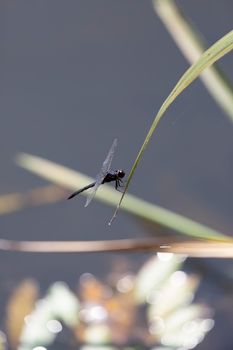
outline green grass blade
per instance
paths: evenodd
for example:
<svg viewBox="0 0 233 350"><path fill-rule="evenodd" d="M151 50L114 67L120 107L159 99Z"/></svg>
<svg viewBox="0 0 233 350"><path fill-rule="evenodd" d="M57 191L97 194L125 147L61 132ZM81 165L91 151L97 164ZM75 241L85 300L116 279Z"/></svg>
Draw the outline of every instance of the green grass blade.
<svg viewBox="0 0 233 350"><path fill-rule="evenodd" d="M192 65L199 58L206 49L202 36L194 27L179 9L174 0L152 0L153 6L156 13L160 18L181 51L186 58ZM214 99L225 112L229 118L233 123L233 88L232 84L223 72L215 64L202 73L200 77L207 89Z"/></svg>
<svg viewBox="0 0 233 350"><path fill-rule="evenodd" d="M206 51L202 55L197 62L192 65L183 75L173 89L162 105L157 114L142 145L140 150L132 167L123 193L111 220L109 223L110 225L116 216L126 192L128 190L129 184L136 169L140 161L148 143L160 120L168 108L172 103L202 72L206 68L210 66L215 62L233 49L233 31L231 31L223 37L214 44Z"/></svg>
<svg viewBox="0 0 233 350"><path fill-rule="evenodd" d="M192 220L168 210L142 200L132 195L128 194L121 207L127 212L145 220L147 220L183 234L187 236L212 240L227 241L228 243L232 239L224 234ZM73 190L82 187L91 182L94 182L92 178L86 176L79 172L67 168L42 158L27 154L21 153L17 158L17 163L22 167L56 184L64 186ZM95 198L109 205L115 206L120 197L120 193L110 186L106 184L97 191ZM84 191L82 195L86 195Z"/></svg>

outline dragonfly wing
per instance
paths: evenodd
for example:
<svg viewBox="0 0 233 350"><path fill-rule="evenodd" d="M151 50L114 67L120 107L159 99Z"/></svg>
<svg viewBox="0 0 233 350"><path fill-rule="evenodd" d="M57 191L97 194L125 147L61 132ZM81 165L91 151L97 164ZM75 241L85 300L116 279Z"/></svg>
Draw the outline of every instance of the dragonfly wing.
<svg viewBox="0 0 233 350"><path fill-rule="evenodd" d="M98 188L99 187L101 183L100 184L96 181L95 185L91 190L88 195L86 200L85 207L87 207L90 203L94 197Z"/></svg>
<svg viewBox="0 0 233 350"><path fill-rule="evenodd" d="M117 146L117 139L114 139L112 146L111 146L106 158L103 163L102 167L96 178L95 186L92 189L88 195L85 205L86 208L90 203L94 197L98 188L102 183L103 180L109 171L111 166L112 161L116 146Z"/></svg>
<svg viewBox="0 0 233 350"><path fill-rule="evenodd" d="M112 145L104 162L103 163L101 170L101 173L104 173L105 175L109 172L111 165L112 161L116 146L117 146L117 139L115 138Z"/></svg>

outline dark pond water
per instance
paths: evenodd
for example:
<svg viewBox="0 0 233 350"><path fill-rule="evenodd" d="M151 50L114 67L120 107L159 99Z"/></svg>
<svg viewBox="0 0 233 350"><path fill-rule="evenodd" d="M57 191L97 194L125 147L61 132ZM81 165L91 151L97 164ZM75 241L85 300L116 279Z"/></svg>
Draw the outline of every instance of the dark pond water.
<svg viewBox="0 0 233 350"><path fill-rule="evenodd" d="M47 183L43 180L17 167L14 162L15 155L21 151L41 156L91 175L95 174L114 137L118 137L119 145L113 165L129 170L156 112L164 99L188 65L161 22L154 14L150 1L106 1L102 0L70 1L51 0L33 2L3 1L0 5L1 88L0 101L1 126L0 131L1 165L0 193L6 193L29 190ZM152 140L136 173L130 189L137 196L185 215L228 234L232 233L233 219L232 213L233 205L233 149L232 124L209 95L201 82L197 81L181 96L168 112ZM83 208L84 198L67 203L63 201L52 205L31 208L1 217L1 238L20 240L74 240L141 237L147 233L133 219L121 213L110 229L105 223L111 216L113 210L95 201L87 210ZM9 294L22 278L32 277L38 280L43 291L52 281L63 280L74 286L81 273L88 271L103 277L108 270L108 264L116 255L107 254L59 255L46 255L1 253L0 273L2 314ZM233 338L231 330L233 325L231 285L232 269L230 262L212 260L200 261L207 270L208 281L203 287L201 298L212 295L212 302L218 308L216 328L198 348L232 350ZM229 0L219 1L179 1L180 5L204 35L209 45L232 29L233 2ZM219 62L223 70L232 80L233 62L231 53ZM130 257L135 262L143 261L143 255L138 254ZM189 261L192 268L199 268L197 261Z"/></svg>

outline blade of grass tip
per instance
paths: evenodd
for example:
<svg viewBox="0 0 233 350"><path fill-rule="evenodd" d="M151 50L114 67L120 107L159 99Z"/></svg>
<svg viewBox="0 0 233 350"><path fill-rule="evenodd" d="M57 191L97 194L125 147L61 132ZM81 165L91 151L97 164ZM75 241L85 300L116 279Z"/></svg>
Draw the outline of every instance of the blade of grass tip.
<svg viewBox="0 0 233 350"><path fill-rule="evenodd" d="M111 225L117 214L120 208L123 199L128 189L130 182L135 171L145 150L148 143L160 120L168 108L177 97L197 78L204 69L210 66L215 62L233 49L233 29L223 37L216 42L207 50L200 57L182 76L171 92L165 100L159 110L151 126L132 167L123 192L119 202L111 219L108 224Z"/></svg>
<svg viewBox="0 0 233 350"><path fill-rule="evenodd" d="M151 0L156 13L160 18L181 51L188 61L192 64L197 60L206 49L202 36L194 26L190 22L187 17L183 14L177 5L174 0ZM208 91L219 105L225 112L231 121L233 123L233 88L232 83L226 75L215 65L205 70L200 77L202 80Z"/></svg>

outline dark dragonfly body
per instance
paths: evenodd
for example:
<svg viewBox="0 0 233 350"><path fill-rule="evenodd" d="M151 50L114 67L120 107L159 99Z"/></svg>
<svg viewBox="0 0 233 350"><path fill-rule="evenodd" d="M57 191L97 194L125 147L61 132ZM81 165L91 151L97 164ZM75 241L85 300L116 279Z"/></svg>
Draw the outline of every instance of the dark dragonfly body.
<svg viewBox="0 0 233 350"><path fill-rule="evenodd" d="M117 145L117 139L114 139L114 140L110 148L106 158L103 163L99 173L98 173L94 182L86 186L81 189L76 191L67 198L70 199L81 193L86 190L92 188L90 192L88 193L86 202L85 207L87 207L94 197L97 190L98 190L99 186L105 183L111 182L115 182L115 188L117 191L119 187L122 187L122 183L123 183L122 179L125 175L125 172L122 170L111 171L110 169L115 149Z"/></svg>
<svg viewBox="0 0 233 350"><path fill-rule="evenodd" d="M122 170L117 170L115 171L109 171L105 176L101 183L102 184L112 182L116 181L115 182L115 189L118 190L118 188L123 186L123 182L122 179L125 175L125 172ZM83 192L84 191L89 189L95 186L96 185L96 181L86 186L81 189L76 191L70 195L67 199L70 199Z"/></svg>

